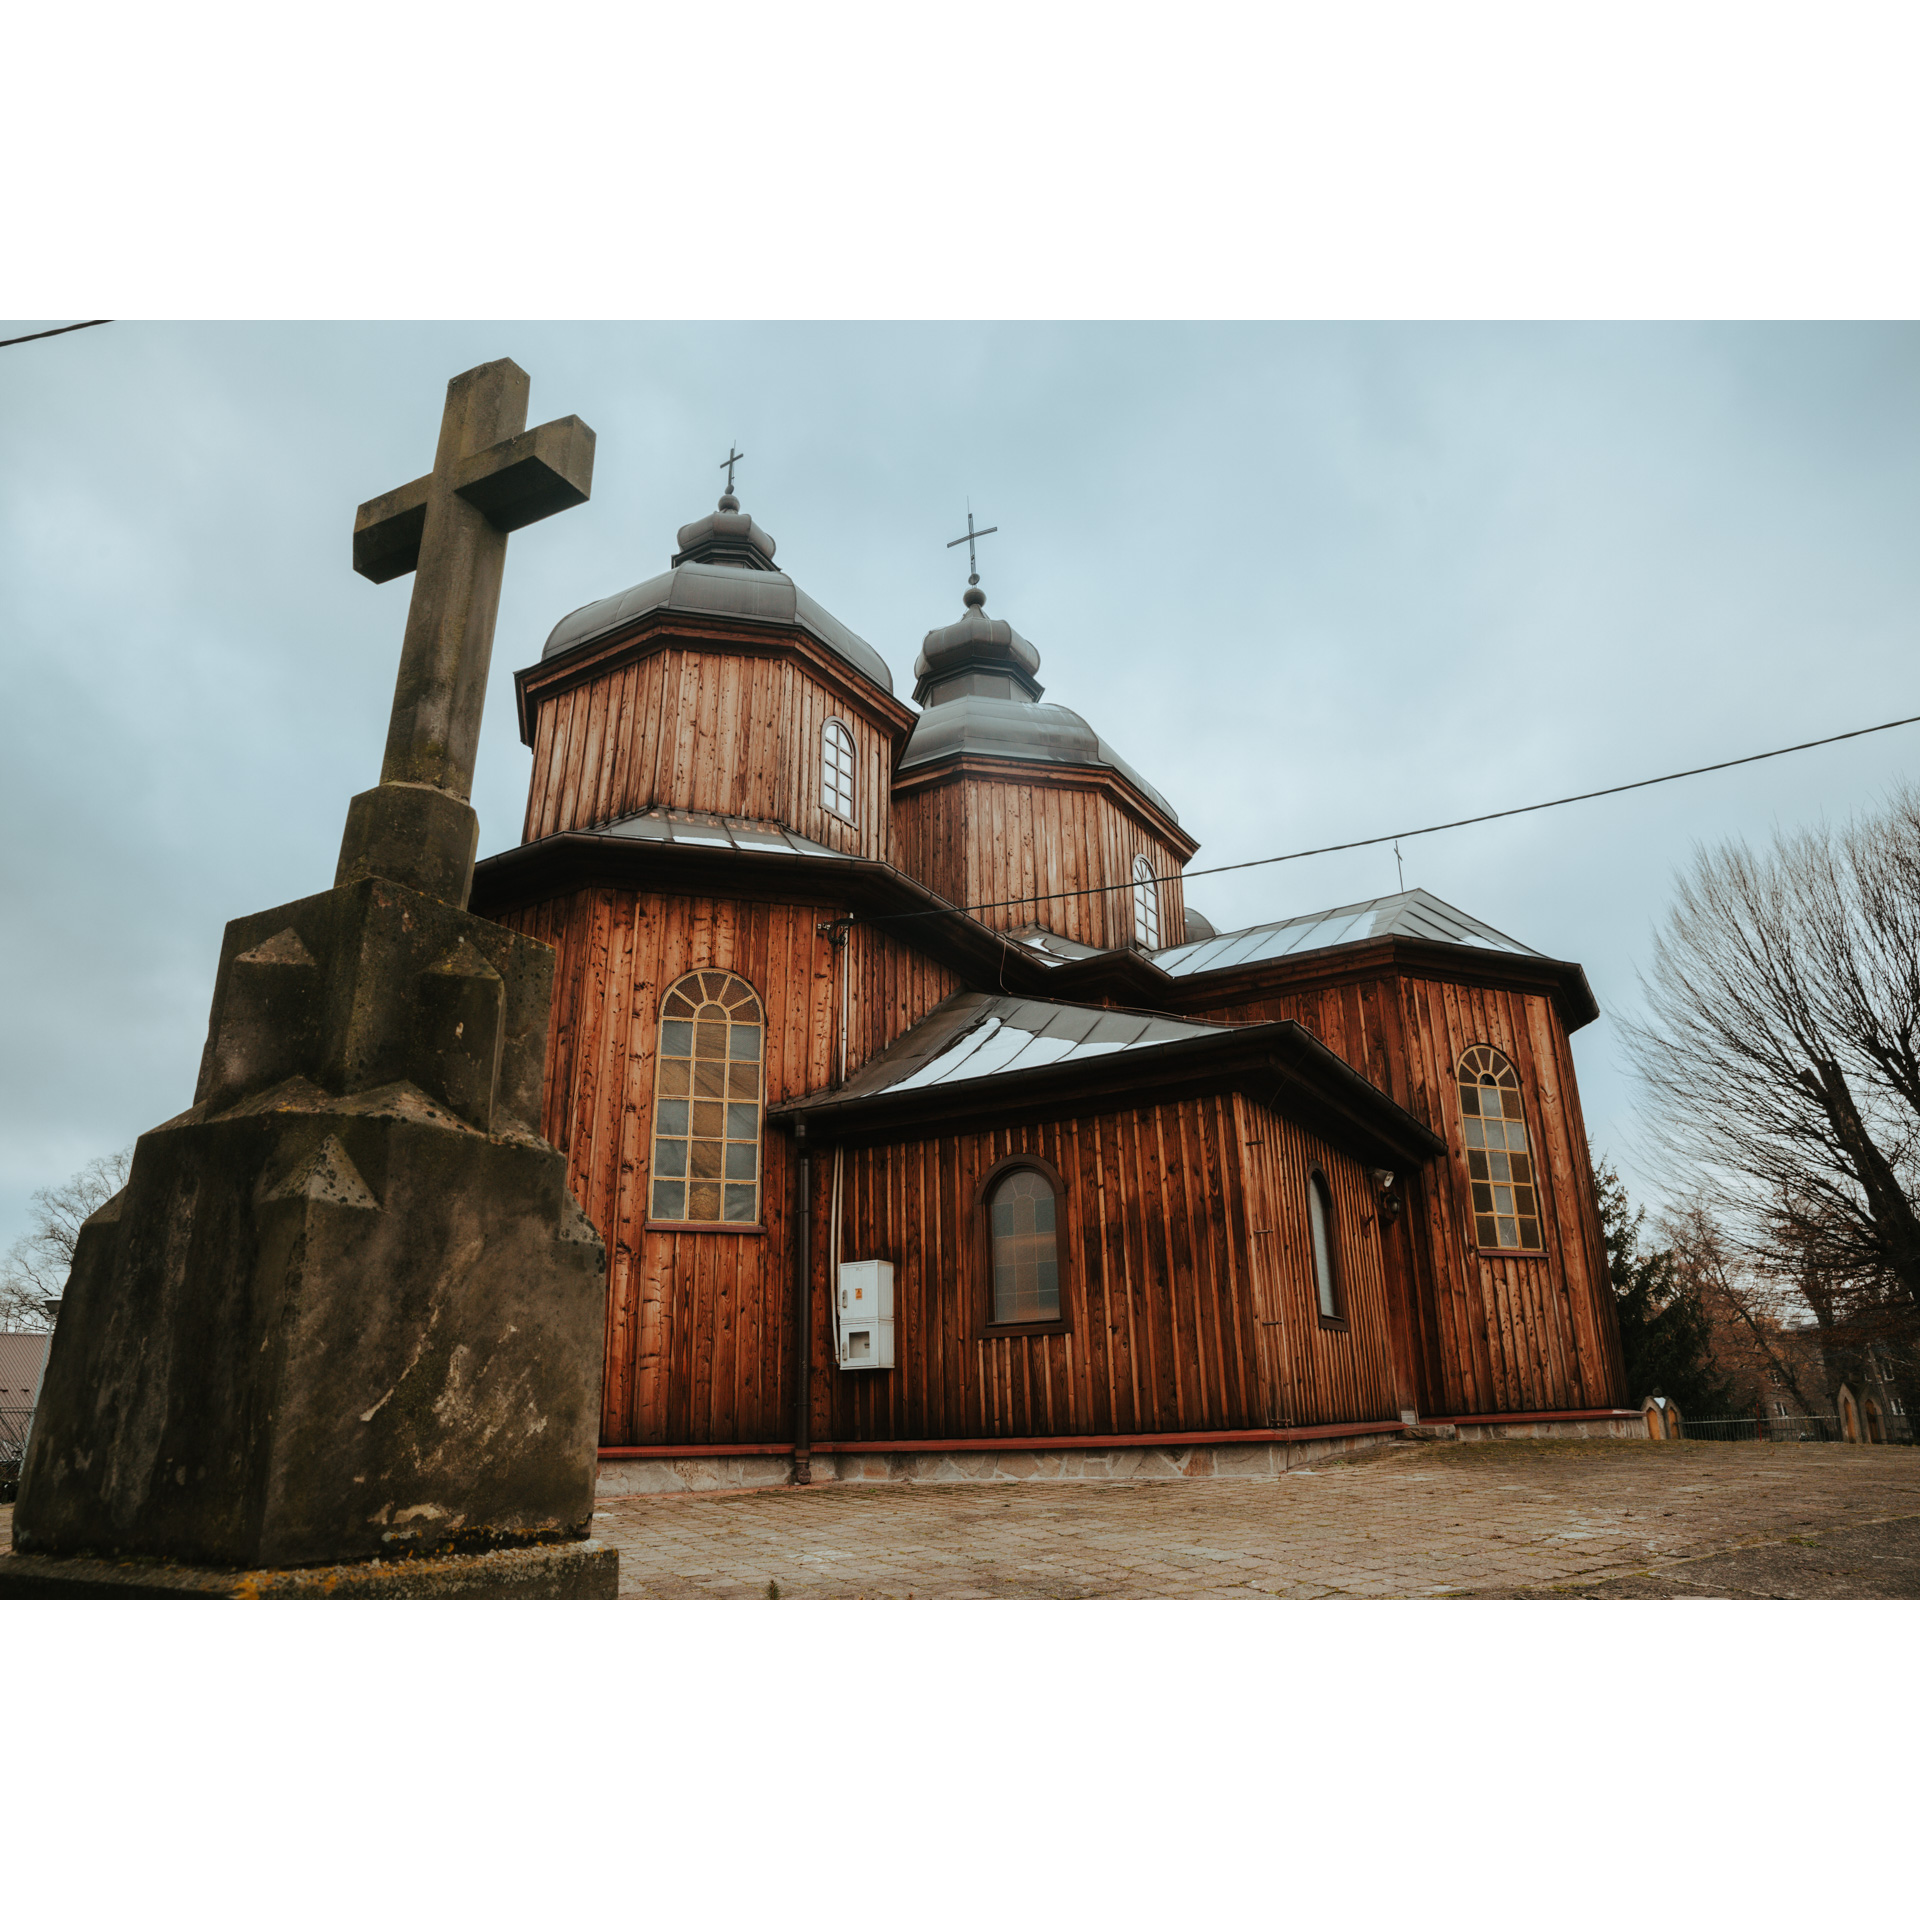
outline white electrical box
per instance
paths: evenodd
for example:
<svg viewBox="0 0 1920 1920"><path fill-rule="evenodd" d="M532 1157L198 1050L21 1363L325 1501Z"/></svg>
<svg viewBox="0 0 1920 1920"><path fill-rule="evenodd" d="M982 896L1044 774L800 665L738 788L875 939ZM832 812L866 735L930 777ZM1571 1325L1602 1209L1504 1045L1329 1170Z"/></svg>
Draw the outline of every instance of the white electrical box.
<svg viewBox="0 0 1920 1920"><path fill-rule="evenodd" d="M839 1366L844 1369L891 1368L894 1364L893 1265L886 1261L843 1262L838 1269Z"/></svg>

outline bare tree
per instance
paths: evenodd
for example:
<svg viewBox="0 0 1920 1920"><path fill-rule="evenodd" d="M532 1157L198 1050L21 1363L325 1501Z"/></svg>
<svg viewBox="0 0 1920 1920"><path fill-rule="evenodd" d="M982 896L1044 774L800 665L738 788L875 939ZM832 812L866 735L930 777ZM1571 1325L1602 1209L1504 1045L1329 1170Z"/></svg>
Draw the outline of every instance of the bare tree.
<svg viewBox="0 0 1920 1920"><path fill-rule="evenodd" d="M51 1331L68 1276L79 1231L87 1219L125 1186L132 1155L130 1148L94 1160L59 1186L37 1190L31 1201L32 1225L0 1259L0 1331Z"/></svg>
<svg viewBox="0 0 1920 1920"><path fill-rule="evenodd" d="M1791 1396L1803 1415L1816 1415L1817 1384L1803 1379L1798 1357L1801 1350L1789 1323L1795 1316L1798 1288L1776 1275L1755 1269L1736 1252L1722 1226L1704 1200L1695 1197L1666 1209L1660 1224L1673 1256L1677 1277L1711 1303L1713 1321L1740 1330L1765 1373ZM1724 1372L1738 1372L1721 1347L1716 1326L1715 1357Z"/></svg>
<svg viewBox="0 0 1920 1920"><path fill-rule="evenodd" d="M1920 1172L1920 794L1908 789L1883 812L1847 826L1780 836L1759 855L1738 844L1698 852L1653 950L1643 1020L1626 1025L1627 1042L1669 1146L1706 1180L1702 1203L1724 1223L1736 1253L1764 1270L1793 1276L1822 1326L1870 1315L1911 1325L1920 1306L1920 1216L1913 1191Z"/></svg>

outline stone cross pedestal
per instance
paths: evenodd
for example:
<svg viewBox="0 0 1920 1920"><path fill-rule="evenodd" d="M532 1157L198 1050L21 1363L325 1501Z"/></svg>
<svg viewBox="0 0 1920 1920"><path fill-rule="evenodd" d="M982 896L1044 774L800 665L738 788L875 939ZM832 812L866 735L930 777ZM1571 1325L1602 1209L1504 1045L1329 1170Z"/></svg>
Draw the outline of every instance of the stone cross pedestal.
<svg viewBox="0 0 1920 1920"><path fill-rule="evenodd" d="M358 511L353 564L375 581L417 569L380 785L352 801L334 888L228 925L193 1107L139 1139L127 1186L82 1228L47 1365L14 1515L14 1555L0 1559L0 1593L331 1596L548 1594L611 1597L618 1556L588 1540L597 1458L606 1287L604 1247L567 1190L565 1158L539 1135L552 979L551 949L465 912L477 832L468 801L508 532L588 497L594 435L575 418L525 430L528 377L503 359L452 380L433 472Z"/></svg>

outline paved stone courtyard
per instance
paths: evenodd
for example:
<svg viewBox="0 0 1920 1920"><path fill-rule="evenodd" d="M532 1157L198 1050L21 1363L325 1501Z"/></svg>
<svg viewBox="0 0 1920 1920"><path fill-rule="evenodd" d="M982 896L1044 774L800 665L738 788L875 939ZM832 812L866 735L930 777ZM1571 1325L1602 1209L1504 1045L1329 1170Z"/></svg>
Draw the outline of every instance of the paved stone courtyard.
<svg viewBox="0 0 1920 1920"><path fill-rule="evenodd" d="M767 1598L859 1598L1920 1597L1920 1448L1584 1441L1398 1445L1268 1480L823 1487L720 1494L632 1496L601 1501L594 1533L621 1548L623 1598Z"/></svg>
<svg viewBox="0 0 1920 1920"><path fill-rule="evenodd" d="M712 1494L639 1495L601 1501L594 1534L621 1548L624 1598L835 1598L1772 1598L1920 1598L1920 1448L1578 1441L1395 1445L1266 1480L849 1485ZM0 1552L9 1537L10 1509L0 1509Z"/></svg>

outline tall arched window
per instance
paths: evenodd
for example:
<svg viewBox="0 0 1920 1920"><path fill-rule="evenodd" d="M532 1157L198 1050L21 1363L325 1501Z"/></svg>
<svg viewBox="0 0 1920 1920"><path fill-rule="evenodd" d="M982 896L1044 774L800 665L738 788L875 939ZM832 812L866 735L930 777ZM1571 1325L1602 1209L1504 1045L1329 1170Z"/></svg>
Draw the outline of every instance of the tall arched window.
<svg viewBox="0 0 1920 1920"><path fill-rule="evenodd" d="M1487 1045L1470 1047L1458 1063L1458 1083L1467 1152L1476 1244L1483 1249L1541 1249L1543 1245L1533 1169L1517 1073L1506 1057Z"/></svg>
<svg viewBox="0 0 1920 1920"><path fill-rule="evenodd" d="M1335 1259L1334 1215L1330 1190L1323 1174L1316 1170L1308 1178L1308 1214L1319 1312L1323 1320L1336 1320L1341 1318Z"/></svg>
<svg viewBox="0 0 1920 1920"><path fill-rule="evenodd" d="M1133 903L1135 939L1139 945L1149 949L1157 949L1160 943L1159 934L1160 920L1157 879L1153 867L1145 856L1137 856L1133 864Z"/></svg>
<svg viewBox="0 0 1920 1920"><path fill-rule="evenodd" d="M752 1224L758 1219L762 1090L763 1018L760 999L743 979L726 971L704 970L684 976L663 996L657 1069L650 1218L660 1221Z"/></svg>
<svg viewBox="0 0 1920 1920"><path fill-rule="evenodd" d="M848 821L855 818L854 797L855 767L854 747L850 731L840 722L829 718L822 728L822 804L826 810Z"/></svg>
<svg viewBox="0 0 1920 1920"><path fill-rule="evenodd" d="M1055 1187L1040 1170L1032 1166L1017 1166L993 1184L987 1199L992 1261L991 1321L997 1325L1061 1319Z"/></svg>

